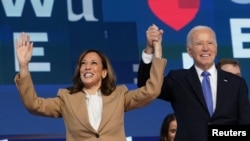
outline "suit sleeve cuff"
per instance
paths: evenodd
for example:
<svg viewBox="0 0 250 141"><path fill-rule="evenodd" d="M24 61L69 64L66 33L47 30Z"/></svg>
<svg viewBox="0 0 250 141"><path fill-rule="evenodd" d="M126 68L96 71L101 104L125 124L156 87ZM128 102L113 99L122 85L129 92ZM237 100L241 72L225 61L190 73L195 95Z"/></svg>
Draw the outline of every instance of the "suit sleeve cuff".
<svg viewBox="0 0 250 141"><path fill-rule="evenodd" d="M143 49L142 54L142 59L145 64L147 64L151 63L153 58L153 54L146 54Z"/></svg>

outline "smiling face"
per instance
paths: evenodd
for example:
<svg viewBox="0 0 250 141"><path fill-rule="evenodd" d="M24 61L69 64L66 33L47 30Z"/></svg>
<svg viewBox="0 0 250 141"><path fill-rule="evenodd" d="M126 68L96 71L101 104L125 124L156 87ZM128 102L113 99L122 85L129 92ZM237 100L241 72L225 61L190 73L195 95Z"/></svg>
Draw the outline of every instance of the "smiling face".
<svg viewBox="0 0 250 141"><path fill-rule="evenodd" d="M190 36L188 39L189 40L187 46L187 51L192 58L193 58L194 62L197 66L203 70L206 70L210 68L214 63L215 58L217 54L217 47L216 38L214 33L211 29L207 28L198 28L191 31Z"/></svg>
<svg viewBox="0 0 250 141"><path fill-rule="evenodd" d="M86 88L89 88L96 87L97 89L101 87L102 81L102 79L106 77L107 73L107 70L102 68L104 67L103 66L101 58L96 52L88 52L83 58L81 62L80 71L80 76L81 80Z"/></svg>

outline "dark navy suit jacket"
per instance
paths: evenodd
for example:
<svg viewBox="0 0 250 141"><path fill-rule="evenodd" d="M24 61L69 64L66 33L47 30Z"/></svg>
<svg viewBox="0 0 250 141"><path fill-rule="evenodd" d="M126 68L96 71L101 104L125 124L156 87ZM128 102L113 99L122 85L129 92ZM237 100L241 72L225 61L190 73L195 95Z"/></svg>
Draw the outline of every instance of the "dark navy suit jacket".
<svg viewBox="0 0 250 141"><path fill-rule="evenodd" d="M168 74L164 79L160 96L157 98L171 102L172 106L177 118L177 131L175 139L177 141L207 141L208 135L208 125L213 124L250 124L250 106L248 96L248 90L247 85L244 78L235 75L221 70L217 69L218 74L217 83L217 95L216 108L211 118L210 116L203 95L201 84L194 65L189 69L170 70ZM138 75L138 87L144 86L146 81L149 76L150 64L146 64L141 61L140 63Z"/></svg>

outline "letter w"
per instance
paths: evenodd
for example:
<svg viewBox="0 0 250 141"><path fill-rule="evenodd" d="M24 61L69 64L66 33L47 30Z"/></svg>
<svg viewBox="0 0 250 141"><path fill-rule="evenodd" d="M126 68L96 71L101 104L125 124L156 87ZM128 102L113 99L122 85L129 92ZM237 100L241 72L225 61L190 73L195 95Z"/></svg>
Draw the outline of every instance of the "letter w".
<svg viewBox="0 0 250 141"><path fill-rule="evenodd" d="M21 17L23 11L24 5L26 0L16 0L14 4L14 1L12 0L1 0L5 13L7 17ZM34 10L37 17L51 17L52 7L53 9L54 0L43 0L43 5L41 1L42 0L30 0L30 1L32 5Z"/></svg>

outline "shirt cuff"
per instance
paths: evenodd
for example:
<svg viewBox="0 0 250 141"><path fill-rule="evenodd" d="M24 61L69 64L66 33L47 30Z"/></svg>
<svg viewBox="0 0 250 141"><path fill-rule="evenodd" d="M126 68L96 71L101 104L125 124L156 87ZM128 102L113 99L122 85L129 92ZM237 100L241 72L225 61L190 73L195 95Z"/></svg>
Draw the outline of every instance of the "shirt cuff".
<svg viewBox="0 0 250 141"><path fill-rule="evenodd" d="M146 54L143 49L142 54L142 59L145 64L148 64L152 62L153 58L153 54Z"/></svg>

